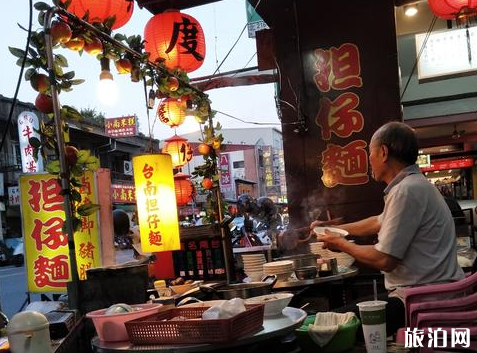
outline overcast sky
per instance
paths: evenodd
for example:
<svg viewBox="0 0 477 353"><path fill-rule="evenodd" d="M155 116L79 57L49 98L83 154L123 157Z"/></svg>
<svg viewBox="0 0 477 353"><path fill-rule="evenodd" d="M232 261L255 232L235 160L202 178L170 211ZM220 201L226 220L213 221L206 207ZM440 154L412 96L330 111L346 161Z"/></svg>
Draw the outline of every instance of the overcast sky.
<svg viewBox="0 0 477 353"><path fill-rule="evenodd" d="M112 63L111 71L118 86L120 94L118 103L113 107L101 105L96 95L96 87L100 70L99 61L85 53L81 57L75 52L59 49L68 59L70 69L75 71L76 77L86 79L86 83L74 87L73 92L62 92L60 99L60 103L72 105L78 108L93 108L109 117L115 117L136 114L139 118L141 132L148 133L144 95L142 83L132 83L127 75L118 75ZM246 22L245 0L224 0L216 3L182 11L198 19L203 27L206 39L206 57L203 66L190 74L190 77L198 77L212 74L240 34ZM274 88L272 84L227 88L209 91L213 109L224 112L247 121L278 123L274 100ZM18 22L27 29L28 25L28 0L4 1L0 17L0 28L2 35L0 50L0 94L6 97L13 97L20 67L15 65L16 60L8 50L8 45L24 49L26 42L26 33L17 26ZM255 40L248 38L246 29L239 42L221 68L221 72L244 68L256 51ZM153 15L145 9L139 9L136 2L134 12L129 23L114 32L130 35L137 34L143 36L144 25ZM37 94L26 81L22 80L18 98L22 101L33 103ZM154 138L164 139L174 135L174 130L157 121L154 126ZM225 128L256 127L256 125L245 124L219 114L217 118ZM195 121L188 121L176 130L178 134L198 130L199 126ZM38 11L33 10L33 30L39 29L37 18ZM257 66L257 61L255 56L248 66ZM151 123L154 118L157 105L151 112Z"/></svg>

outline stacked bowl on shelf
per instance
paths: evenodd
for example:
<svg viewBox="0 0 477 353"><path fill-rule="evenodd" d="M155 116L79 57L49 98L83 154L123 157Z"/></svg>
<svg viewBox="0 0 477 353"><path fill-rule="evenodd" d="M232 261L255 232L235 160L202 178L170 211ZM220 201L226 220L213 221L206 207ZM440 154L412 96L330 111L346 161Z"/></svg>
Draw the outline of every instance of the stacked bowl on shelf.
<svg viewBox="0 0 477 353"><path fill-rule="evenodd" d="M276 261L263 264L263 271L264 275L276 275L278 281L285 281L293 274L294 270L294 265L293 261L288 260Z"/></svg>
<svg viewBox="0 0 477 353"><path fill-rule="evenodd" d="M260 281L264 275L264 271L263 266L266 262L265 256L262 254L250 254L248 255L242 255L242 259L244 267L244 271L247 276L250 277L253 282Z"/></svg>

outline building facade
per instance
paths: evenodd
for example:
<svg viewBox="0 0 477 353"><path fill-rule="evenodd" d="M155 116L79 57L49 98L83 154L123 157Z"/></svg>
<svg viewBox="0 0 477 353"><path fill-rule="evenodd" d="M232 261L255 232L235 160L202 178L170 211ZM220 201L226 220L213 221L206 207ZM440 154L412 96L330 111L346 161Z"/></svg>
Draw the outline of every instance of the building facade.
<svg viewBox="0 0 477 353"><path fill-rule="evenodd" d="M110 169L113 201L113 207L122 208L131 213L135 211L135 198L133 190L134 183L132 172L132 157L150 150L158 151L159 145L157 140L151 140L142 135L119 138L115 138L106 134L104 122L100 120L96 121L89 120L80 122L69 122L69 128L70 144L79 149L87 149L100 160L100 167ZM20 198L18 186L18 179L22 171L22 165L18 126L18 117L24 112L32 112L41 120L46 118L31 104L20 102L16 103L11 124L7 126L8 115L11 108L12 100L0 95L0 131L1 135L8 127L8 131L0 157L0 194L0 215L2 227L0 229L0 238L21 236L21 227Z"/></svg>
<svg viewBox="0 0 477 353"><path fill-rule="evenodd" d="M220 131L224 138L219 163L221 174L221 190L225 198L231 200L236 200L239 195L246 193L254 197L267 196L275 202L286 203L286 194L285 173L283 155L283 144L281 131L275 128L240 128L236 129L224 129ZM196 147L200 144L201 136L200 131L188 134L180 135L188 140L194 151L194 159L183 168L183 172L190 174L196 166L203 163L201 155L196 152Z"/></svg>

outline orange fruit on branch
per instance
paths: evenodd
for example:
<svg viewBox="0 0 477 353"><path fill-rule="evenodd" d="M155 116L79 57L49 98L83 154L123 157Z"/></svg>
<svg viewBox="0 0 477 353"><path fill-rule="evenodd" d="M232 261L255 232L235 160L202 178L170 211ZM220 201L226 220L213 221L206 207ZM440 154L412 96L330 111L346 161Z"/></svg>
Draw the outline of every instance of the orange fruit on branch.
<svg viewBox="0 0 477 353"><path fill-rule="evenodd" d="M84 50L88 53L92 55L97 55L103 52L103 45L101 41L97 38L93 38L90 42L86 42L84 45Z"/></svg>
<svg viewBox="0 0 477 353"><path fill-rule="evenodd" d="M50 82L48 76L44 74L35 74L31 76L30 81L31 85L33 89L41 93L45 93L50 87Z"/></svg>
<svg viewBox="0 0 477 353"><path fill-rule="evenodd" d="M209 178L204 178L201 183L203 188L207 190L209 190L213 188L213 181Z"/></svg>
<svg viewBox="0 0 477 353"><path fill-rule="evenodd" d="M126 74L131 72L132 68L132 64L130 60L125 58L115 61L115 66L119 74Z"/></svg>
<svg viewBox="0 0 477 353"><path fill-rule="evenodd" d="M67 164L71 166L75 165L77 163L78 159L78 149L73 146L66 146L65 149L65 159Z"/></svg>
<svg viewBox="0 0 477 353"><path fill-rule="evenodd" d="M52 25L50 32L52 39L53 44L57 44L58 43L63 44L67 42L71 39L72 35L72 31L70 27L67 23L60 21L55 21Z"/></svg>
<svg viewBox="0 0 477 353"><path fill-rule="evenodd" d="M202 143L198 145L197 150L201 155L208 155L210 153L211 149L212 148L208 145L204 143Z"/></svg>
<svg viewBox="0 0 477 353"><path fill-rule="evenodd" d="M35 101L35 107L41 112L45 114L48 114L53 113L53 102L51 96L41 93L39 93Z"/></svg>
<svg viewBox="0 0 477 353"><path fill-rule="evenodd" d="M71 50L75 51L79 51L83 49L85 45L85 42L83 38L79 36L72 38L67 42L65 44L66 47Z"/></svg>

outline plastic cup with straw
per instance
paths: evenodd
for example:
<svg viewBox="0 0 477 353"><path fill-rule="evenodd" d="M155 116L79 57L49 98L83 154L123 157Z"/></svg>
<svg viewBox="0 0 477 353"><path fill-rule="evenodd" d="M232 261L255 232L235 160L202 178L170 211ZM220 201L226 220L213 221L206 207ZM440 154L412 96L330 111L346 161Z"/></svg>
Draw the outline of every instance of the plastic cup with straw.
<svg viewBox="0 0 477 353"><path fill-rule="evenodd" d="M387 301L378 301L376 280L373 280L373 284L374 300L362 302L357 304L359 308L367 352L368 353L387 353L386 343L387 339L386 334L386 307Z"/></svg>

